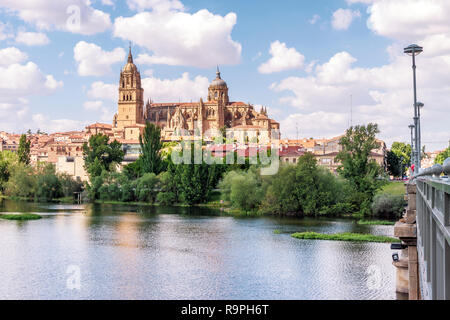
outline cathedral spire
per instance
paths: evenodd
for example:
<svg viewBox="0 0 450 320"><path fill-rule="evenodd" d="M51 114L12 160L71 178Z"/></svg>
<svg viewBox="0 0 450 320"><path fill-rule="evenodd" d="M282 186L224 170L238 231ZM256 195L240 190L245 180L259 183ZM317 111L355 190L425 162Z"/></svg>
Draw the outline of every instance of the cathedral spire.
<svg viewBox="0 0 450 320"><path fill-rule="evenodd" d="M216 78L217 79L221 79L219 67L217 64Z"/></svg>
<svg viewBox="0 0 450 320"><path fill-rule="evenodd" d="M131 49L131 43L130 41L129 50L128 59L128 63L133 63L133 59Z"/></svg>

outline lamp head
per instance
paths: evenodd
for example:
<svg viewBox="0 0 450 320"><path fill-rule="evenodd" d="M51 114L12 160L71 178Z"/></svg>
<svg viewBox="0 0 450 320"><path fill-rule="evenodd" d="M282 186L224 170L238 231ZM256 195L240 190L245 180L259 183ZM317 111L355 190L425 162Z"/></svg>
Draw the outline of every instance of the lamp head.
<svg viewBox="0 0 450 320"><path fill-rule="evenodd" d="M422 108L424 107L424 103L420 102L417 102L417 107Z"/></svg>
<svg viewBox="0 0 450 320"><path fill-rule="evenodd" d="M415 55L413 56L419 55L422 51L423 53L423 47L421 47L416 44L412 44L405 48L404 49L404 53L408 54L408 55L412 56Z"/></svg>
<svg viewBox="0 0 450 320"><path fill-rule="evenodd" d="M415 126L412 124L408 126L410 129L413 129Z"/></svg>

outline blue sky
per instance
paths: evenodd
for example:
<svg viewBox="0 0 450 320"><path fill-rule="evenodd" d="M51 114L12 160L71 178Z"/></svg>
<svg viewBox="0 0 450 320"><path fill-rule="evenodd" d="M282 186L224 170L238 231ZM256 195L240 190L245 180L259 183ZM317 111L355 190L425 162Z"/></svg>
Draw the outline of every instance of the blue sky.
<svg viewBox="0 0 450 320"><path fill-rule="evenodd" d="M418 59L419 99L424 100L423 137L430 151L447 146L450 135L448 124L450 98L447 86L450 63L450 28L445 17L450 7L444 0L435 1L431 7L425 0L331 0L312 1L301 0L229 0L225 1L199 0L92 0L30 1L0 0L0 57L9 56L0 65L4 78L0 83L0 130L20 132L38 128L49 132L82 128L95 121L110 122L117 108L115 95L120 69L125 62L128 43L132 42L133 55L144 79L145 95L157 101L199 100L200 96L205 97L208 83L215 77L215 65L219 63L223 79L227 81L232 100L267 106L271 116L281 123L283 137L296 138L296 126L301 137L329 137L341 134L349 125L350 95L353 101L353 124L378 122L381 130L380 137L390 143L394 141L408 141L412 110L411 70L409 57L402 55L402 48L413 42L429 45ZM80 9L81 21L78 29L70 29L66 22L73 12L71 6ZM426 28L418 28L414 21L423 21L429 17L434 21ZM25 85L20 81L25 78L30 79ZM6 80L5 75L18 79Z"/></svg>

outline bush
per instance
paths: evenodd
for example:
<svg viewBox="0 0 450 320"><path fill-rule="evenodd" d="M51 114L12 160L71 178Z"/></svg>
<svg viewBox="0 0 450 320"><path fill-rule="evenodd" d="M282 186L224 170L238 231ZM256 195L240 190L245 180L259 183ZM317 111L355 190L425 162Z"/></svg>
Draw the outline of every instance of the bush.
<svg viewBox="0 0 450 320"><path fill-rule="evenodd" d="M157 195L156 199L158 203L164 206L168 206L173 205L176 201L176 195L172 192L161 192Z"/></svg>
<svg viewBox="0 0 450 320"><path fill-rule="evenodd" d="M389 219L395 219L400 218L403 212L406 205L406 202L403 195L378 194L375 197L371 207L373 215Z"/></svg>
<svg viewBox="0 0 450 320"><path fill-rule="evenodd" d="M37 177L36 194L36 199L43 201L50 201L53 199L59 198L63 196L62 186L61 182L56 175L52 173L40 175Z"/></svg>
<svg viewBox="0 0 450 320"><path fill-rule="evenodd" d="M222 190L222 196L224 200L229 201L233 207L246 211L252 211L259 208L264 197L264 193L259 176L254 170L248 170L247 172L241 171L232 171L226 174L223 179L219 184L219 186Z"/></svg>
<svg viewBox="0 0 450 320"><path fill-rule="evenodd" d="M12 168L12 171L8 181L6 184L6 194L13 197L21 197L30 198L34 197L35 192L36 180L36 176L34 173L32 168L22 164L18 164Z"/></svg>
<svg viewBox="0 0 450 320"><path fill-rule="evenodd" d="M154 173L145 173L142 177L137 180L136 185L136 195L139 201L153 203L155 200L157 193L157 191L155 191L155 187L156 189L158 183L158 179Z"/></svg>

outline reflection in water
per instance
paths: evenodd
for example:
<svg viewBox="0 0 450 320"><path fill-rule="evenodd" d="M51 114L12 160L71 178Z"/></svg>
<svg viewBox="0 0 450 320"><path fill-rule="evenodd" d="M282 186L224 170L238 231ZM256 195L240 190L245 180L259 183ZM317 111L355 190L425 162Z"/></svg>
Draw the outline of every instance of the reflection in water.
<svg viewBox="0 0 450 320"><path fill-rule="evenodd" d="M19 298L68 299L395 299L394 270L390 260L389 244L318 241L292 239L289 234L299 231L334 232L370 232L376 234L392 235L392 226L361 226L346 220L330 220L278 218L237 219L221 215L218 211L202 208L171 208L127 205L54 205L6 201L0 202L0 212L37 212L45 217L41 220L21 222L0 220L0 269L0 298L7 299ZM67 290L67 268L72 265L79 266L81 273L81 290ZM374 267L381 273L381 283L370 291L367 285L370 275L367 270ZM275 229L281 230L281 234L273 234Z"/></svg>

